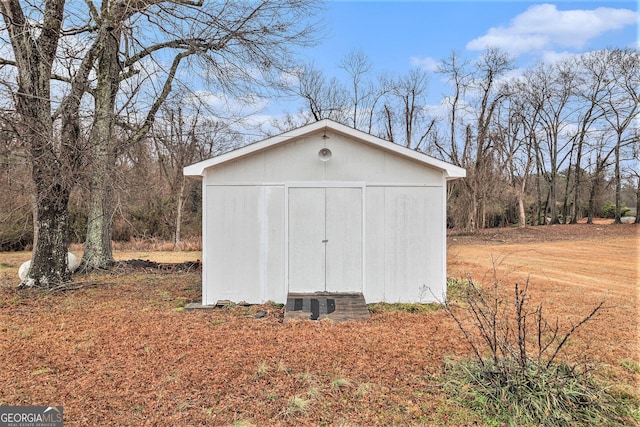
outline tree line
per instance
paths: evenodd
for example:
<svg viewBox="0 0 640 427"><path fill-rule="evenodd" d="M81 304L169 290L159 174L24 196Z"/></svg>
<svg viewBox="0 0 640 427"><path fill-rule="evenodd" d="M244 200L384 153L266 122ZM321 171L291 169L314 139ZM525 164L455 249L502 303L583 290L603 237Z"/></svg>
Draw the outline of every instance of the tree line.
<svg viewBox="0 0 640 427"><path fill-rule="evenodd" d="M281 130L328 118L467 169L467 178L452 182L450 189L448 222L450 226L472 231L488 227L511 224L526 225L574 223L585 217L590 224L596 216L611 215L618 224L631 203L640 210L640 146L638 125L640 96L640 53L634 49L611 48L567 57L552 63L541 62L525 70L516 70L515 59L499 49L488 49L474 62L455 52L441 61L433 73L417 68L400 77L376 74L365 53L355 50L339 64L346 78L328 77L311 64L300 73L297 94L305 102L300 111L274 124ZM448 91L437 106L428 105L429 83L434 79L446 79Z"/></svg>

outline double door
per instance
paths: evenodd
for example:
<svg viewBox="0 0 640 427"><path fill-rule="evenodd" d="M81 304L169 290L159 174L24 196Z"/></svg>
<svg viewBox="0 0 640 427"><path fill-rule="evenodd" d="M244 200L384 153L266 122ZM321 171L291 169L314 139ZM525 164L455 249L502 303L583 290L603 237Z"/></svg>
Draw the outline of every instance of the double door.
<svg viewBox="0 0 640 427"><path fill-rule="evenodd" d="M362 292L363 248L363 228L362 187L288 187L288 280L290 293L334 292Z"/></svg>

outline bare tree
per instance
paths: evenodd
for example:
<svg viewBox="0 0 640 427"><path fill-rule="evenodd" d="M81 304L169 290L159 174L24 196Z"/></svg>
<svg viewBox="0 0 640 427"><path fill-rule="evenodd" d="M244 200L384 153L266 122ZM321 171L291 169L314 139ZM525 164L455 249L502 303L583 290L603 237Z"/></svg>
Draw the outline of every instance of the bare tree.
<svg viewBox="0 0 640 427"><path fill-rule="evenodd" d="M615 132L614 155L615 207L615 223L621 223L621 186L622 182L621 169L621 150L635 142L637 134L627 132L632 126L634 122L638 120L640 108L640 55L637 51L616 49L617 50L603 52L609 58L607 62L614 72L613 78L614 84L603 102L604 116L611 128Z"/></svg>
<svg viewBox="0 0 640 427"><path fill-rule="evenodd" d="M549 186L544 215L549 215L549 222L555 224L559 222L557 205L558 195L558 178L561 167L571 155L571 142L566 133L566 128L571 122L570 100L575 92L575 64L570 61L561 61L560 63L548 66L541 64L533 70L531 81L533 90L546 101L542 105L540 114L543 137L537 151L539 167Z"/></svg>
<svg viewBox="0 0 640 427"><path fill-rule="evenodd" d="M570 163L569 168L574 167L574 175L573 182L574 186L571 213L571 223L576 224L580 213L579 207L580 203L581 179L583 174L582 161L585 145L592 133L592 128L604 114L601 107L603 98L609 90L609 84L607 76L609 66L605 57L598 52L594 52L583 56L579 60L575 90L575 95L577 99L576 120L578 125L576 133L572 138L572 144L571 153L575 152L575 159ZM569 196L568 188L571 176L567 176L567 183L565 201Z"/></svg>
<svg viewBox="0 0 640 427"><path fill-rule="evenodd" d="M370 108L369 103L374 93L372 85L365 80L367 74L371 71L372 67L366 54L361 50L353 50L339 63L339 67L343 69L349 76L351 91L350 90L351 121L350 125L355 129L362 129L365 123L363 119L366 118L366 110Z"/></svg>
<svg viewBox="0 0 640 427"><path fill-rule="evenodd" d="M425 141L430 132L434 129L435 124L435 120L426 120L425 108L428 85L428 75L423 71L419 69L411 69L409 73L399 78L394 85L391 94L397 100L398 106L399 125L401 126L403 138L403 145L409 148L418 150L422 148Z"/></svg>
<svg viewBox="0 0 640 427"><path fill-rule="evenodd" d="M485 228L487 224L487 208L489 200L489 191L493 186L491 177L492 171L496 169L494 152L495 148L493 141L490 137L490 126L494 118L494 114L500 104L506 98L508 94L504 87L500 86L499 79L508 71L512 69L513 59L498 49L489 48L475 64L476 73L471 83L471 88L478 98L478 103L475 109L475 119L474 134L464 146L474 147L474 154L469 149L469 163L465 165L468 171L468 176L464 183L470 190L469 222L468 227L472 230ZM467 137L472 136L468 132Z"/></svg>
<svg viewBox="0 0 640 427"><path fill-rule="evenodd" d="M611 145L610 141L607 141L608 134L599 134L594 148L595 154L595 158L593 161L590 184L587 214L587 224L593 224L593 219L599 211L600 198L606 182L605 172L610 165L610 158L615 150Z"/></svg>
<svg viewBox="0 0 640 427"><path fill-rule="evenodd" d="M527 96L526 79L515 79L509 83L512 87L508 90L511 94L500 110L494 125L493 137L496 141L497 149L501 156L500 163L505 166L504 170L508 177L509 184L517 199L518 225L522 228L526 226L526 217L525 198L528 179L535 160L536 130L541 106L537 103L531 103L531 98Z"/></svg>
<svg viewBox="0 0 640 427"><path fill-rule="evenodd" d="M160 117L156 121L150 134L161 175L169 188L170 194L174 207L172 211L173 237L174 248L178 248L181 240L181 226L186 194L188 194L194 182L183 175L183 168L192 163L233 148L233 141L237 145L242 144L242 137L234 132L229 125L222 121L213 119L203 114L202 105L188 105L184 99L179 99L176 105L165 105L160 112Z"/></svg>
<svg viewBox="0 0 640 427"><path fill-rule="evenodd" d="M193 79L200 74L208 85L222 91L242 93L260 88L277 87L281 84L281 73L291 71L294 67L290 50L292 46L308 44L313 28L309 21L315 6L312 0L240 2L236 1L209 2L181 0L132 3L126 0L101 2L100 14L96 7L91 8L92 19L110 35L101 46L101 55L97 66L98 82L95 93L96 114L94 122L92 191L87 236L83 261L86 268L105 268L112 262L111 243L111 177L118 148L110 137L115 121L115 98L122 92L124 82L137 76L141 71L149 77L148 82L158 88L145 91L137 86L129 96L139 97L143 91L149 106L137 123L128 123L129 137L125 144L138 144L151 129L160 108L178 82L178 69L190 65Z"/></svg>
<svg viewBox="0 0 640 427"><path fill-rule="evenodd" d="M55 66L62 36L87 31L86 25L75 28L62 26L65 19L65 0L51 0L42 5L24 5L17 0L0 1L0 9L11 46L13 58L4 58L1 63L15 67L16 83L13 89L13 100L18 118L17 132L28 148L32 167L38 235L32 256L31 269L21 286L48 287L69 280L70 276L67 266L68 234L69 217L68 212L69 196L82 160L81 151L78 144L80 139L80 105L82 97L88 88L89 73L98 49L94 46L89 47L84 56L66 76L55 73ZM57 102L53 102L51 79L63 80L67 85L65 95ZM31 14L40 15L41 19L31 19Z"/></svg>
<svg viewBox="0 0 640 427"><path fill-rule="evenodd" d="M437 148L441 155L448 159L455 165L462 166L466 163L466 159L469 148L466 144L461 151L458 146L457 129L462 124L459 113L472 77L472 72L469 68L469 61L463 58L456 52L452 52L449 57L442 60L439 67L438 72L447 76L450 83L453 89L453 94L444 98L444 101L450 106L448 123L449 131L449 144L448 148L438 143ZM465 137L464 141L469 140Z"/></svg>
<svg viewBox="0 0 640 427"><path fill-rule="evenodd" d="M94 99L90 154L92 177L91 182L90 223L84 261L89 268L99 268L111 262L111 177L118 151L113 138L119 98L124 95L123 86L134 78L145 83L126 95L125 105L135 105L142 114L135 123L128 123L129 145L141 141L152 126L156 114L177 81L178 71L188 65L194 71L189 75L221 91L244 92L258 88L275 88L282 84L281 73L294 69L291 46L308 44L313 26L311 22L316 6L313 0L241 2L237 1L207 2L199 0L112 0L67 3L63 0L27 3L16 0L0 1L0 10L5 24L0 33L8 35L14 57L0 59L0 65L14 67L16 83L12 85L13 101L19 120L19 135L29 148L33 171L39 235L34 250L31 270L25 286L48 286L67 280L68 213L69 193L85 163L85 149L81 108L85 95L90 93ZM61 90L52 95L53 80ZM140 107L140 100L148 102L146 108ZM95 69L95 85L91 80Z"/></svg>
<svg viewBox="0 0 640 427"><path fill-rule="evenodd" d="M630 176L636 181L636 208L634 224L640 224L640 168L632 167L630 172ZM632 160L635 166L640 165L640 132L638 128L636 128L634 141L632 145Z"/></svg>
<svg viewBox="0 0 640 427"><path fill-rule="evenodd" d="M348 124L349 118L349 104L347 92L343 85L334 77L328 80L322 71L316 68L314 64L307 64L302 71L298 73L298 94L304 101L306 105L301 112L302 116L310 115L305 124L326 119L330 119L344 124Z"/></svg>

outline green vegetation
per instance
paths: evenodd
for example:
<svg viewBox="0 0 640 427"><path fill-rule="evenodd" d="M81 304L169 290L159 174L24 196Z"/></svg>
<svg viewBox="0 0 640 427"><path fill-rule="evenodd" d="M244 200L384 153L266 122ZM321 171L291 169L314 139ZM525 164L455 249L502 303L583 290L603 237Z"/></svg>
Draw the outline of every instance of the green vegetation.
<svg viewBox="0 0 640 427"><path fill-rule="evenodd" d="M345 378L334 378L331 383L331 389L334 391L339 392L342 390L351 386L351 382L349 379Z"/></svg>
<svg viewBox="0 0 640 427"><path fill-rule="evenodd" d="M439 302L433 302L429 303L374 303L368 305L369 311L373 313L403 312L410 313L427 313L439 310L444 308L443 304ZM460 301L465 293L467 288L469 285L469 281L465 279L455 278L447 278L447 301Z"/></svg>
<svg viewBox="0 0 640 427"><path fill-rule="evenodd" d="M452 302L459 302L463 300L467 292L470 285L469 280L465 279L457 278L447 278L447 301Z"/></svg>
<svg viewBox="0 0 640 427"><path fill-rule="evenodd" d="M418 303L374 303L368 305L369 311L372 313L401 312L414 313L426 313L442 309L442 305L437 303L428 303L424 304Z"/></svg>
<svg viewBox="0 0 640 427"><path fill-rule="evenodd" d="M640 373L640 363L632 359L623 359L620 363L621 366L630 371L636 373Z"/></svg>
<svg viewBox="0 0 640 427"><path fill-rule="evenodd" d="M616 212L615 207L615 203L611 202L612 201L608 201L604 203L602 210L602 216L605 218L615 218L615 214ZM629 214L630 210L627 206L622 205L620 209L621 217L624 217L628 212Z"/></svg>

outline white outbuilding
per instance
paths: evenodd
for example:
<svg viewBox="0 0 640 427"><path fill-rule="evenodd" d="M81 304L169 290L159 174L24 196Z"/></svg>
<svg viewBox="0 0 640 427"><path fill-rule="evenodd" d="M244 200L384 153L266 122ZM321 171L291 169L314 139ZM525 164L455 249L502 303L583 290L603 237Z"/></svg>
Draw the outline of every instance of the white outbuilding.
<svg viewBox="0 0 640 427"><path fill-rule="evenodd" d="M446 207L447 181L466 176L464 169L329 120L323 120L184 168L184 175L201 177L203 202L202 305L212 305L222 300L252 303L273 302L286 303L288 294L321 293L362 293L367 302L429 302L444 295L446 288Z"/></svg>

